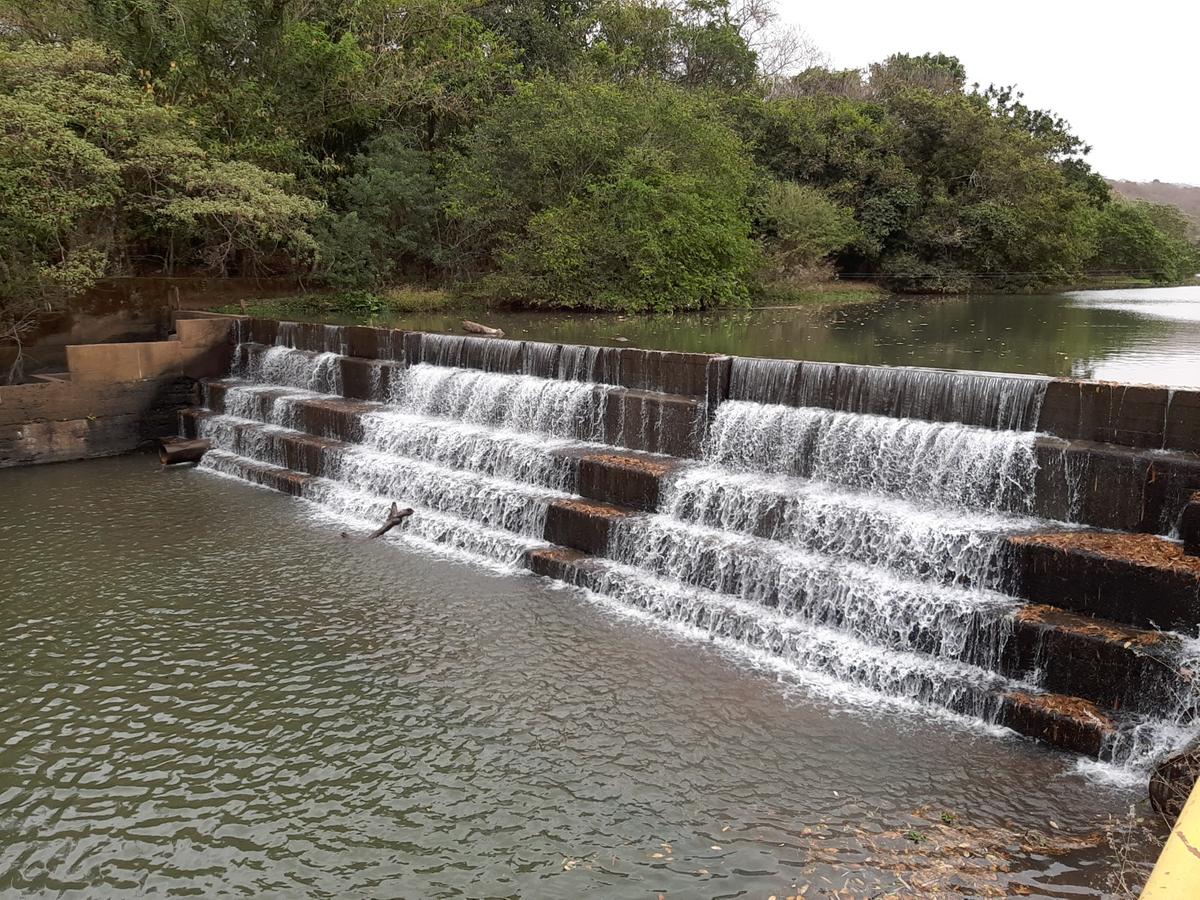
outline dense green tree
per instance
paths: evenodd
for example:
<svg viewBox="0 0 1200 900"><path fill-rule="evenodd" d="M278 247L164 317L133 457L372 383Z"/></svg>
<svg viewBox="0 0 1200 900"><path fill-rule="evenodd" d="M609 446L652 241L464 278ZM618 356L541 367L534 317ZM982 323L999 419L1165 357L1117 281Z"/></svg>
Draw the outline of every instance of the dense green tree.
<svg viewBox="0 0 1200 900"><path fill-rule="evenodd" d="M920 198L903 231L893 236L881 261L883 269L904 287L920 288L907 261L914 257L946 274L932 285L939 288L966 288L978 283L1000 287L1023 287L1051 281L1064 282L1083 265L1092 250L1087 196L1063 174L1061 167L1048 155L1046 142L994 115L980 94L937 94L912 88L894 97L888 104L899 138L898 151L907 168L919 176Z"/></svg>
<svg viewBox="0 0 1200 900"><path fill-rule="evenodd" d="M896 54L862 71L794 66L801 44L777 28L770 0L183 0L0 0L0 40L6 68L0 88L6 157L0 160L0 274L7 297L76 290L104 272L203 266L215 271L251 271L269 262L300 266L337 286L379 286L401 278L456 280L519 302L635 309L693 308L741 300L760 278L791 279L832 266L906 289L1024 288L1070 280L1089 268L1140 271L1171 280L1197 265L1187 230L1168 211L1119 204L1087 162L1088 147L1060 116L1029 107L1013 87L967 87L964 64L949 54ZM29 185L48 192L39 205Z"/></svg>
<svg viewBox="0 0 1200 900"><path fill-rule="evenodd" d="M744 301L755 248L749 237L748 197L754 173L736 135L721 121L717 109L700 97L662 83L634 82L623 84L540 80L523 85L484 119L467 146L453 176L451 212L461 228L460 244L475 250L477 270L488 273L484 291L536 305L629 310L693 309Z"/></svg>
<svg viewBox="0 0 1200 900"><path fill-rule="evenodd" d="M422 150L418 139L411 132L398 130L379 134L350 163L348 175L337 182L333 199L342 213L328 216L320 227L321 261L319 272L331 285L346 288L377 287L404 276L429 277L446 261L444 254L450 250L443 240L444 187L434 166L434 156Z"/></svg>
<svg viewBox="0 0 1200 900"><path fill-rule="evenodd" d="M595 23L595 8L603 0L487 0L473 9L473 13L488 29L515 49L515 59L527 76L549 75L562 76L575 69L588 44L589 34Z"/></svg>
<svg viewBox="0 0 1200 900"><path fill-rule="evenodd" d="M120 53L162 105L186 105L211 146L229 155L311 178L316 189L322 174L376 133L402 124L420 126L428 144L470 121L513 76L512 50L470 13L466 0L356 0L350 4L328 0L174 0L170 3L121 0L0 0L14 29L43 41L93 37Z"/></svg>
<svg viewBox="0 0 1200 900"><path fill-rule="evenodd" d="M873 97L885 98L913 87L923 89L932 93L945 95L962 93L966 83L966 71L959 58L941 53L927 53L922 55L896 54L890 56L881 63L872 64L869 68L869 85Z"/></svg>
<svg viewBox="0 0 1200 900"><path fill-rule="evenodd" d="M183 112L157 105L150 94L123 74L120 57L95 42L81 41L69 45L27 44L0 48L0 290L0 331L18 340L33 307L85 289L104 274L126 268L134 252L156 255L168 272L178 265L201 265L214 272L254 271L265 258L282 253L295 266L316 250L310 227L321 205L290 192L292 177L263 170L249 163L213 158L196 140Z"/></svg>
<svg viewBox="0 0 1200 900"><path fill-rule="evenodd" d="M1188 238L1189 220L1176 208L1147 202L1116 199L1098 212L1096 250L1089 267L1096 270L1145 277L1162 282L1176 281L1193 275L1200 270L1200 254Z"/></svg>
<svg viewBox="0 0 1200 900"><path fill-rule="evenodd" d="M844 249L858 237L858 227L851 209L834 202L820 189L790 181L776 181L767 185L758 203L757 216L760 231L768 247L770 262L776 276L784 279L801 275L817 267L833 254Z"/></svg>

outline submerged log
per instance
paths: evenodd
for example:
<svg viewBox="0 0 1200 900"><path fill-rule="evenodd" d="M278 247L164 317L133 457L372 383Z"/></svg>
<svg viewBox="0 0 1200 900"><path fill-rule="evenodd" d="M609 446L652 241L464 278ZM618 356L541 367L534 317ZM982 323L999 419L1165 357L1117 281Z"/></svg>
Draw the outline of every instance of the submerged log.
<svg viewBox="0 0 1200 900"><path fill-rule="evenodd" d="M369 535L364 539L369 540L378 538L400 524L414 513L414 510L410 508L399 508L397 504L393 502L389 511L388 516L384 524ZM342 531L341 536L347 539L351 537L348 533Z"/></svg>
<svg viewBox="0 0 1200 900"><path fill-rule="evenodd" d="M211 449L211 441L200 439L193 440L176 438L164 438L159 441L159 459L163 466L184 463L199 463L205 452Z"/></svg>
<svg viewBox="0 0 1200 900"><path fill-rule="evenodd" d="M504 337L505 333L502 329L487 326L468 320L462 320L462 326L465 331L470 333L494 337Z"/></svg>
<svg viewBox="0 0 1200 900"><path fill-rule="evenodd" d="M369 536L369 539L374 539L380 537L388 531L400 524L406 519L414 513L413 509L409 508L400 509L394 501L389 511L388 517L383 525Z"/></svg>

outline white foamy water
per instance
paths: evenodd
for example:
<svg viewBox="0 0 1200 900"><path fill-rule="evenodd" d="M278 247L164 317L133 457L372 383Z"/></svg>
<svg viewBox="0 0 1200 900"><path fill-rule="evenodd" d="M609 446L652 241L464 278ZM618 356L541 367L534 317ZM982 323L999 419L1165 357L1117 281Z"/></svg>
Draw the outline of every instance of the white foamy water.
<svg viewBox="0 0 1200 900"><path fill-rule="evenodd" d="M808 408L798 408L733 401L721 404L709 435L705 458L733 470L789 474L909 500L987 510L1028 511L1032 502L1036 464L1032 432L996 431L951 423L938 423Z"/></svg>
<svg viewBox="0 0 1200 900"><path fill-rule="evenodd" d="M337 395L342 393L342 381L338 352L312 352L281 346L264 348L253 345L242 345L235 356L235 362L232 375L253 382L306 389L314 392Z"/></svg>
<svg viewBox="0 0 1200 900"><path fill-rule="evenodd" d="M404 411L523 433L537 433L559 438L594 440L602 435L607 388L586 382L562 381L531 376L502 374L421 364L407 370L395 398L397 405Z"/></svg>
<svg viewBox="0 0 1200 900"><path fill-rule="evenodd" d="M817 362L798 363L788 360L735 358L732 364L730 392L732 399L832 409L846 412L885 415L890 417L953 422L1002 430L1030 430L1036 427L1046 387L1046 378L892 366L886 367Z"/></svg>

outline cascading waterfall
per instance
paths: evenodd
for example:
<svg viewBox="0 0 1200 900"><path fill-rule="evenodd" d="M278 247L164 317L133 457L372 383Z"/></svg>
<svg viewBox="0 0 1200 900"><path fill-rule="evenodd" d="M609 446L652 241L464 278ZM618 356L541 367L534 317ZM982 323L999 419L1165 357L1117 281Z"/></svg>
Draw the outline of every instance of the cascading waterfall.
<svg viewBox="0 0 1200 900"><path fill-rule="evenodd" d="M596 440L602 436L606 390L589 382L568 382L522 375L501 375L481 371L422 364L408 369L395 397L397 405L405 411L526 434L533 433L580 440Z"/></svg>
<svg viewBox="0 0 1200 900"><path fill-rule="evenodd" d="M663 476L657 511L614 519L604 554L578 563L568 576L612 605L708 638L723 647L782 665L809 684L994 721L1006 690L1038 691L1040 672L1004 669L1019 602L1007 593L1007 537L1047 527L1032 515L1037 460L1035 432L1045 380L767 360L734 360L729 400L706 412L702 458ZM607 409L621 376L622 354L616 349L390 332L379 346L407 356L383 387L380 364L373 364L367 402L354 406L357 428L352 442L303 434L313 404L332 403L343 390L341 361L349 342L341 329L281 324L273 347L253 343L243 328L231 380L222 385L221 414L204 417L197 426L216 446L202 466L259 482L295 464L296 437L315 442L319 465L310 462L302 495L339 516L376 525L394 499L419 511L389 538L458 551L510 566L544 542L548 506L576 490L576 456L592 442L620 442L628 427L646 433L660 427L644 403L625 423L625 407ZM1178 711L1137 721L1113 737L1105 751L1111 759L1141 762L1179 738L1195 698L1180 698Z"/></svg>
<svg viewBox="0 0 1200 900"><path fill-rule="evenodd" d="M306 389L315 392L338 395L342 392L341 373L338 363L339 354L332 352L312 352L280 346L262 348L251 345L242 345L236 354L233 370L234 376L255 382Z"/></svg>
<svg viewBox="0 0 1200 900"><path fill-rule="evenodd" d="M847 412L936 421L949 421L1001 430L1030 430L1036 427L1046 386L1046 378L904 367L885 367L764 359L734 359L731 374L731 399L770 403L779 403Z"/></svg>
<svg viewBox="0 0 1200 900"><path fill-rule="evenodd" d="M848 692L869 691L868 702L933 703L962 715L991 721L998 705L996 690L1004 680L977 666L946 659L932 666L924 653L898 649L856 637L838 625L827 625L798 618L792 610L769 609L720 593L686 587L673 580L650 577L639 567L613 563L584 573L577 583L612 602L716 642L737 653L761 654L780 662L805 682L845 698Z"/></svg>
<svg viewBox="0 0 1200 900"><path fill-rule="evenodd" d="M729 471L709 464L683 470L671 479L660 506L669 518L714 529L765 538L798 549L887 569L909 578L921 578L970 587L1002 589L1004 580L1001 539L1015 532L1036 530L1038 521L964 509L923 507L908 501L849 490L825 483L788 476Z"/></svg>
<svg viewBox="0 0 1200 900"><path fill-rule="evenodd" d="M357 412L362 435L355 444L328 439L321 448L319 469L305 483L303 495L330 512L366 523L382 521L393 499L419 509L401 532L402 538L464 552L507 565L517 564L528 549L542 545L546 508L554 499L565 497L574 470L570 458L557 452L600 434L606 388L586 382L565 382L503 371L517 359L513 343L423 335L418 349L422 357L442 363L474 362L498 370L493 372L425 362L414 365L393 381L387 399ZM331 350L311 351L295 346L302 341L324 347L345 346L346 340L334 326L304 337L301 325L281 323L274 347L244 342L237 347L231 380L222 385L222 414L201 418L198 431L218 448L205 457L204 467L258 481L264 478L260 464L281 469L289 465L288 439L304 435L305 404L334 400L342 390L340 355Z"/></svg>
<svg viewBox="0 0 1200 900"><path fill-rule="evenodd" d="M705 458L730 470L790 474L868 492L917 501L977 509L1028 511L1032 501L1036 464L1033 433L996 431L953 423L938 423L804 407L799 408L732 401L722 404L710 431Z"/></svg>

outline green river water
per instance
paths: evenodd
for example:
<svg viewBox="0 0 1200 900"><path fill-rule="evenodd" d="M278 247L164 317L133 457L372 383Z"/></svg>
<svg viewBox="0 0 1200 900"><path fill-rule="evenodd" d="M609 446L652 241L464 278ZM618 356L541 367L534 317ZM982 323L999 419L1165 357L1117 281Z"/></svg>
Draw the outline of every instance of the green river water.
<svg viewBox="0 0 1200 900"><path fill-rule="evenodd" d="M907 365L1081 377L1183 386L1200 386L1200 285L1187 287L1084 291L1039 295L979 295L937 298L893 296L853 305L822 305L662 316L620 316L580 313L512 312L466 313L504 331L511 338L743 355L886 365ZM334 323L366 322L416 330L460 332L463 314L441 312L370 318L332 315L304 317Z"/></svg>
<svg viewBox="0 0 1200 900"><path fill-rule="evenodd" d="M566 588L388 542L346 543L337 525L302 501L195 469L161 471L150 456L0 471L0 550L4 587L0 627L0 897L250 896L255 897L725 897L848 896L1100 895L1146 871L1162 834L1128 820L1132 804L1145 816L1142 783L1121 784L1070 756L981 726L848 694L794 686L765 664L760 669Z"/></svg>

